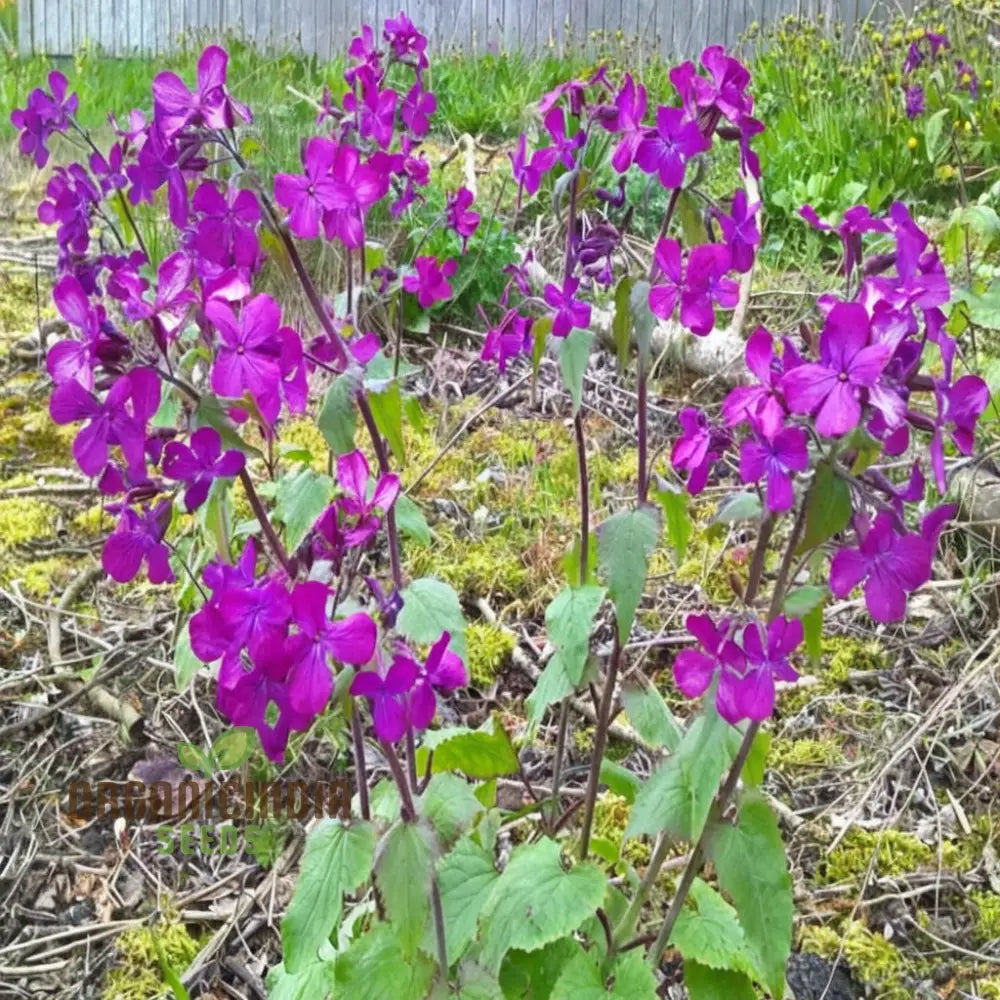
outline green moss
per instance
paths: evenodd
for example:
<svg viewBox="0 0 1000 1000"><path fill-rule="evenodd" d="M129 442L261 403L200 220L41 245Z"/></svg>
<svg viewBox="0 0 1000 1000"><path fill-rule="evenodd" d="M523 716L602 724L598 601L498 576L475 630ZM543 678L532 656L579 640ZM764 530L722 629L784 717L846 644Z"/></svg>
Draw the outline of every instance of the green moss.
<svg viewBox="0 0 1000 1000"><path fill-rule="evenodd" d="M861 641L842 636L827 636L822 641L823 662L827 676L832 683L839 684L846 681L851 671L870 671L885 668L885 657L879 643L874 640Z"/></svg>
<svg viewBox="0 0 1000 1000"><path fill-rule="evenodd" d="M4 388L15 393L0 400L0 467L6 464L31 465L66 465L69 458L71 445L78 429L75 425L60 426L53 423L47 411L47 398L28 399L33 382L12 378ZM23 394L19 391L23 385Z"/></svg>
<svg viewBox="0 0 1000 1000"><path fill-rule="evenodd" d="M887 830L880 832L851 829L838 847L828 855L817 873L817 881L820 885L857 881L865 876L874 857L873 874L874 878L936 870L939 862L937 849L925 844L912 835L898 830ZM966 867L959 849L953 843L945 841L943 845L940 862L944 868L961 872Z"/></svg>
<svg viewBox="0 0 1000 1000"><path fill-rule="evenodd" d="M57 511L52 505L34 498L22 497L0 499L0 552L16 545L51 536L55 530Z"/></svg>
<svg viewBox="0 0 1000 1000"><path fill-rule="evenodd" d="M34 275L2 273L0 277L0 334L4 339L23 336L37 329L37 313L41 312L43 319L54 314L48 287L44 286L39 288L36 296Z"/></svg>
<svg viewBox="0 0 1000 1000"><path fill-rule="evenodd" d="M46 596L52 592L55 584L68 575L70 568L73 564L63 559L49 558L27 563L17 567L8 574L11 579L16 578L20 581L23 589L28 595L36 598Z"/></svg>
<svg viewBox="0 0 1000 1000"><path fill-rule="evenodd" d="M981 943L1000 939L1000 894L984 891L970 893L970 898L976 907L977 912L976 929L977 938Z"/></svg>
<svg viewBox="0 0 1000 1000"><path fill-rule="evenodd" d="M86 535L105 535L113 527L114 519L104 509L103 505L98 503L78 513L72 520L71 524L74 529Z"/></svg>
<svg viewBox="0 0 1000 1000"><path fill-rule="evenodd" d="M803 951L815 953L828 960L832 960L842 953L857 979L866 985L873 987L879 1000L911 1000L913 991L903 985L902 979L906 969L904 957L900 951L882 936L873 933L860 921L849 921L839 932L829 927L805 927L800 935L800 946Z"/></svg>
<svg viewBox="0 0 1000 1000"><path fill-rule="evenodd" d="M840 741L832 737L817 738L790 739L778 738L773 741L770 752L771 763L774 767L789 770L801 768L813 768L833 765L844 762Z"/></svg>
<svg viewBox="0 0 1000 1000"><path fill-rule="evenodd" d="M484 688L490 686L498 673L506 663L516 644L514 636L507 630L487 622L472 622L466 631L466 637L468 649L468 665L470 677L474 684Z"/></svg>
<svg viewBox="0 0 1000 1000"><path fill-rule="evenodd" d="M595 803L593 832L597 836L607 840L616 845L621 845L628 822L630 807L626 799L609 790L599 795ZM622 846L622 856L634 865L642 866L648 863L651 853L650 845L638 839L631 839Z"/></svg>
<svg viewBox="0 0 1000 1000"><path fill-rule="evenodd" d="M318 471L325 472L328 465L328 446L316 423L311 418L299 418L291 421L282 427L280 432L281 454L291 454L299 461L304 460L303 452L308 453L311 466Z"/></svg>
<svg viewBox="0 0 1000 1000"><path fill-rule="evenodd" d="M143 926L127 929L115 942L120 961L106 976L102 1000L148 1000L153 997L171 995L171 991L163 979L154 937L158 942L166 963L179 975L196 957L208 936L202 939L194 938L176 916L168 914L154 928Z"/></svg>

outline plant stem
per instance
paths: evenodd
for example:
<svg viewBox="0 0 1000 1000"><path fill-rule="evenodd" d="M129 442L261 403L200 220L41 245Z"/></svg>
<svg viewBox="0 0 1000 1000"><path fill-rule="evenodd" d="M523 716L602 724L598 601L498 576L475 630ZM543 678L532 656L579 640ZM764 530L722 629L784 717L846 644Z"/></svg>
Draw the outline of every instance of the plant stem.
<svg viewBox="0 0 1000 1000"><path fill-rule="evenodd" d="M442 984L447 984L448 978L448 965L444 918L439 885L436 875L432 875L431 888L431 907L435 933L439 971Z"/></svg>
<svg viewBox="0 0 1000 1000"><path fill-rule="evenodd" d="M417 772L416 767L416 750L413 729L408 727L406 734L407 758L407 766L411 787L414 793L417 794L419 789Z"/></svg>
<svg viewBox="0 0 1000 1000"><path fill-rule="evenodd" d="M616 622L614 643L598 713L598 717L584 803L584 815L579 854L580 859L584 860L588 855L599 781L600 768L606 744L615 687L621 659L621 645Z"/></svg>
<svg viewBox="0 0 1000 1000"><path fill-rule="evenodd" d="M798 542L805 524L810 488L803 499L791 531L777 576L772 594L772 598L768 614L768 620L773 621L781 611L788 583L788 579Z"/></svg>
<svg viewBox="0 0 1000 1000"><path fill-rule="evenodd" d="M400 794L401 800L401 814L404 822L415 822L417 814L408 782L399 758L393 745L384 740L380 740L380 745L385 756Z"/></svg>
<svg viewBox="0 0 1000 1000"><path fill-rule="evenodd" d="M367 771L364 752L364 743L358 707L357 705L353 706L351 725L355 763L356 781L359 797L362 820L370 821L370 812L369 793L367 783Z"/></svg>
<svg viewBox="0 0 1000 1000"><path fill-rule="evenodd" d="M288 555L266 513L248 473L245 468L239 474L240 481L243 486L254 514L258 521L272 551L290 579L294 578L294 570Z"/></svg>
<svg viewBox="0 0 1000 1000"><path fill-rule="evenodd" d="M613 958L614 954L623 943L626 936L632 933L642 909L650 894L671 847L671 839L661 831L657 837L652 854L642 881L615 931L608 957Z"/></svg>
<svg viewBox="0 0 1000 1000"><path fill-rule="evenodd" d="M641 505L646 502L648 495L647 451L648 429L648 375L645 369L645 359L640 351L637 368L637 426L638 448L638 487L637 491L638 501Z"/></svg>
<svg viewBox="0 0 1000 1000"><path fill-rule="evenodd" d="M761 522L757 541L750 567L744 597L744 603L750 607L757 596L762 578L767 547L772 536L774 525L774 519L769 512Z"/></svg>
<svg viewBox="0 0 1000 1000"><path fill-rule="evenodd" d="M569 698L564 698L560 705L553 771L552 788L553 822L558 815L563 766L569 719Z"/></svg>
<svg viewBox="0 0 1000 1000"><path fill-rule="evenodd" d="M362 392L358 397L358 406L370 435L381 475L387 475L390 469L386 447L376 423L366 395ZM394 508L390 507L385 516L385 520L389 549L391 572L396 590L402 589L402 576L399 541Z"/></svg>

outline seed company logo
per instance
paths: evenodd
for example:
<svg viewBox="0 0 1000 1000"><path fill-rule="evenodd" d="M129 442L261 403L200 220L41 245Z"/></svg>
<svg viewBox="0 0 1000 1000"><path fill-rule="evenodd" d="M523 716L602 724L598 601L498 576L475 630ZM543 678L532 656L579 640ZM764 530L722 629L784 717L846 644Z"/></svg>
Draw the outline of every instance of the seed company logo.
<svg viewBox="0 0 1000 1000"><path fill-rule="evenodd" d="M270 849L273 837L266 823L338 816L349 819L353 787L347 777L312 782L286 779L267 781L221 776L247 762L258 745L255 731L250 727L237 727L224 731L206 751L187 741L178 745L177 760L183 770L200 773L200 778L185 777L168 761L173 773L162 780L77 781L70 784L67 814L71 822L82 823L108 818L128 824L157 824L157 852L168 855L179 849L181 854L236 854L242 841L248 853L256 856ZM170 826L171 819L182 821Z"/></svg>

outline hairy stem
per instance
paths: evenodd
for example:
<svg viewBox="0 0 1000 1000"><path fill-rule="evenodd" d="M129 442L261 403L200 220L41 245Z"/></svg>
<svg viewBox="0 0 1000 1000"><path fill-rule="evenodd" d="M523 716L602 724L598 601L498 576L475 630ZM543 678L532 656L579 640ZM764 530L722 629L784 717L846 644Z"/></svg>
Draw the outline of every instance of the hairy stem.
<svg viewBox="0 0 1000 1000"><path fill-rule="evenodd" d="M747 583L744 595L744 603L748 606L752 605L759 590L762 578L767 547L770 541L774 527L774 518L768 512L761 522L757 542L749 570Z"/></svg>
<svg viewBox="0 0 1000 1000"><path fill-rule="evenodd" d="M294 577L294 570L288 555L264 508L256 491L251 478L244 467L239 474L240 481L244 488L249 502L255 516L258 521L272 551L290 579Z"/></svg>
<svg viewBox="0 0 1000 1000"><path fill-rule="evenodd" d="M443 984L447 984L448 976L448 965L444 918L438 878L434 874L431 885L431 906L433 922L435 931L436 945L440 979Z"/></svg>
<svg viewBox="0 0 1000 1000"><path fill-rule="evenodd" d="M380 745L400 794L401 800L401 814L404 822L415 822L417 814L407 778L394 746L384 740L380 740Z"/></svg>
<svg viewBox="0 0 1000 1000"><path fill-rule="evenodd" d="M355 761L356 781L359 797L362 820L370 821L371 816L370 812L369 793L367 782L367 771L365 759L363 735L358 707L356 705L352 712L351 728Z"/></svg>
<svg viewBox="0 0 1000 1000"><path fill-rule="evenodd" d="M671 840L662 830L658 835L645 873L626 911L615 930L608 958L613 958L614 953L621 947L626 936L632 933L637 924L639 915L649 896L671 848Z"/></svg>

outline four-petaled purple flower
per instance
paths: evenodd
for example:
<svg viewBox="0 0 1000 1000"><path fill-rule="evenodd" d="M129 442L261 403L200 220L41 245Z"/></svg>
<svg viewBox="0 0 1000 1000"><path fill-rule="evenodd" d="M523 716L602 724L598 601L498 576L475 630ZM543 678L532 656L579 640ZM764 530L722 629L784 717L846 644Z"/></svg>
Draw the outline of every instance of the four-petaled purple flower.
<svg viewBox="0 0 1000 1000"><path fill-rule="evenodd" d="M432 92L424 90L418 80L404 98L401 106L400 117L413 136L418 139L423 138L428 132L430 128L430 119L437 109L437 101L435 96Z"/></svg>
<svg viewBox="0 0 1000 1000"><path fill-rule="evenodd" d="M413 262L417 273L405 276L402 283L404 290L416 295L421 308L430 309L436 302L449 299L452 295L452 289L447 279L455 273L458 264L454 259L448 259L440 266L434 256L420 256Z"/></svg>
<svg viewBox="0 0 1000 1000"><path fill-rule="evenodd" d="M696 335L707 335L713 329L715 321L714 305L718 304L723 309L734 309L739 301L739 284L727 276L732 267L732 257L728 247L721 244L706 244L694 247L689 256L686 269L684 286L681 295L680 322Z"/></svg>
<svg viewBox="0 0 1000 1000"><path fill-rule="evenodd" d="M47 141L54 132L65 132L69 126L70 119L78 109L78 96L74 93L66 98L67 81L64 75L57 71L51 71L48 78L51 94L38 87L31 92L23 109L15 109L10 116L11 124L20 131L19 150L23 156L32 156L38 169L46 165L49 155Z"/></svg>
<svg viewBox="0 0 1000 1000"><path fill-rule="evenodd" d="M722 412L727 426L732 427L747 421L755 421L766 436L774 436L784 424L785 412L779 392L780 364L775 357L773 340L769 332L761 326L748 338L745 349L745 359L747 367L757 380L757 385L738 386L730 391L723 403Z"/></svg>
<svg viewBox="0 0 1000 1000"><path fill-rule="evenodd" d="M704 412L690 406L679 411L678 418L683 434L672 444L671 463L675 470L688 472L686 488L690 495L696 495L704 489L710 468L730 441L728 434L713 427Z"/></svg>
<svg viewBox="0 0 1000 1000"><path fill-rule="evenodd" d="M746 273L752 268L756 250L760 243L760 234L755 218L761 206L759 201L749 205L746 190L740 189L734 193L730 214L718 213L717 218L725 241L730 250L732 259L731 263L732 269L740 273Z"/></svg>
<svg viewBox="0 0 1000 1000"><path fill-rule="evenodd" d="M163 451L162 472L167 478L182 481L187 485L183 496L188 512L194 511L206 501L212 482L217 478L229 478L237 476L245 467L245 456L239 450L230 450L222 453L220 433L210 427L203 427L192 433L189 446L177 441L170 441Z"/></svg>
<svg viewBox="0 0 1000 1000"><path fill-rule="evenodd" d="M149 581L154 584L173 582L174 575L169 565L169 549L163 539L170 521L171 505L170 500L162 500L152 508L145 507L140 511L127 506L122 511L117 527L105 540L102 553L102 565L106 573L118 583L128 583L136 577L145 560Z"/></svg>
<svg viewBox="0 0 1000 1000"><path fill-rule="evenodd" d="M686 164L693 156L710 148L710 142L701 131L696 123L686 119L682 109L663 105L658 108L656 129L650 129L639 143L635 155L635 162L646 173L658 175L664 188L678 188L683 184Z"/></svg>
<svg viewBox="0 0 1000 1000"><path fill-rule="evenodd" d="M347 518L355 519L355 525L343 534L343 542L349 547L361 546L374 536L381 522L375 511L388 512L395 501L400 489L400 482L398 476L391 474L382 475L376 484L369 500L368 495L370 472L368 463L362 451L356 450L350 453L339 456L337 460L337 480L344 494L335 501L339 509Z"/></svg>
<svg viewBox="0 0 1000 1000"><path fill-rule="evenodd" d="M522 132L515 151L509 155L511 161L514 178L518 185L518 204L523 190L532 196L538 191L542 176L551 170L557 161L559 153L558 149L553 146L536 149L529 160L527 154L527 137Z"/></svg>
<svg viewBox="0 0 1000 1000"><path fill-rule="evenodd" d="M580 285L580 279L571 276L566 279L563 289L552 283L547 284L544 291L544 300L548 305L556 310L553 320L552 331L553 336L564 338L575 328L587 329L591 319L591 307L589 303L574 296Z"/></svg>
<svg viewBox="0 0 1000 1000"><path fill-rule="evenodd" d="M967 375L960 377L951 387L937 388L938 417L930 447L932 465L938 490L943 495L947 488L944 464L944 432L948 432L962 456L972 455L976 423L990 401L990 392L986 383L979 376Z"/></svg>
<svg viewBox="0 0 1000 1000"><path fill-rule="evenodd" d="M791 508L794 498L792 479L794 472L805 472L809 464L807 446L808 436L804 429L797 427L786 427L770 437L762 432L758 432L744 440L740 455L740 476L745 484L758 482L766 476L766 504L769 510L775 513L784 512Z"/></svg>
<svg viewBox="0 0 1000 1000"><path fill-rule="evenodd" d="M466 187L461 187L453 195L449 195L446 207L447 224L452 229L462 238L462 254L467 252L469 239L476 231L480 222L480 214L469 210L475 199L474 195Z"/></svg>

